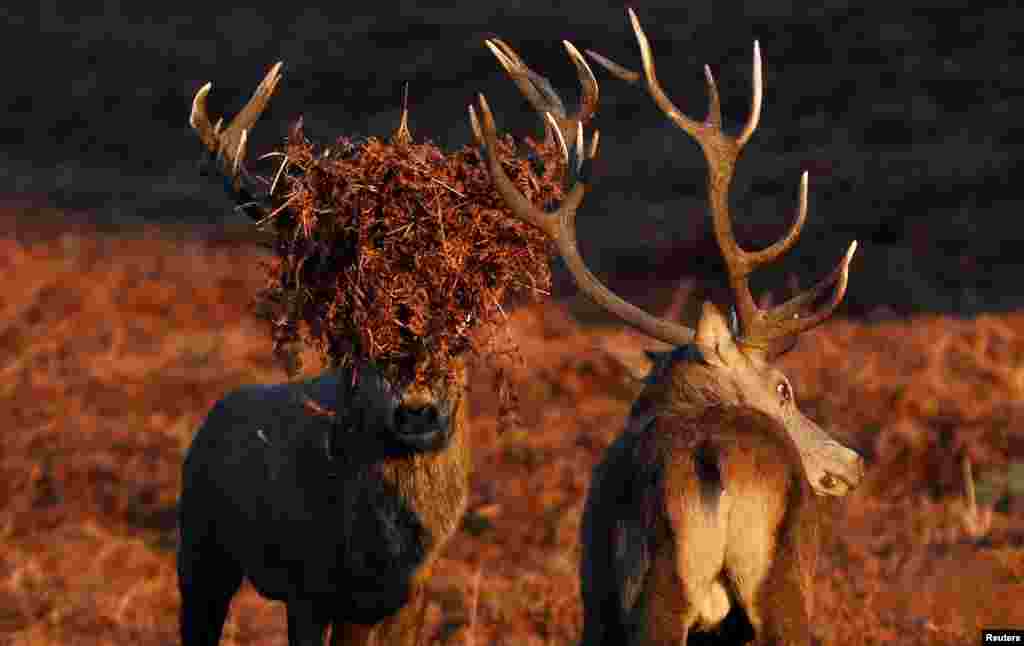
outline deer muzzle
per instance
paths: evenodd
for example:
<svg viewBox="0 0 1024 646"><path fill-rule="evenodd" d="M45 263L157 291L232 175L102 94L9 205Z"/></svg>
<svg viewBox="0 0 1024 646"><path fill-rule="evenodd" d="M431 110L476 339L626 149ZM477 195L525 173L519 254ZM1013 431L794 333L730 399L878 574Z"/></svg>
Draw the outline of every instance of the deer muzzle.
<svg viewBox="0 0 1024 646"><path fill-rule="evenodd" d="M395 409L393 429L394 435L399 441L410 449L418 452L439 450L446 446L451 434L451 426L449 416L442 413L435 404L428 404L418 407L413 407L401 405Z"/></svg>
<svg viewBox="0 0 1024 646"><path fill-rule="evenodd" d="M823 445L821 453L817 456L818 473L809 473L812 485L816 494L824 496L845 496L858 486L865 474L865 464L862 456L855 451L837 442L830 440Z"/></svg>

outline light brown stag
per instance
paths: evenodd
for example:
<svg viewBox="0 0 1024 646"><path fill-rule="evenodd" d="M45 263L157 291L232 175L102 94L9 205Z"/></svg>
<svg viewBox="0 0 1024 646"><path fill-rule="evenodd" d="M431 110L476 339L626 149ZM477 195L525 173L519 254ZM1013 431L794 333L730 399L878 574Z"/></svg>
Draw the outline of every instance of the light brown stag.
<svg viewBox="0 0 1024 646"><path fill-rule="evenodd" d="M724 134L715 81L706 67L710 111L703 123L686 117L669 101L657 82L650 46L632 10L628 11L641 49L647 89L659 107L700 145L706 159L711 217L736 301L737 320L730 322L713 303L704 303L696 329L650 315L611 292L589 271L576 248L575 214L591 184L591 160L597 152L597 132L586 152L581 125L562 149L576 180L559 209L551 214L536 209L517 191L495 156L497 137L493 116L483 95L479 96L480 119L470 105L472 128L484 152L494 185L515 215L543 229L555 242L579 288L595 302L648 335L674 345L674 351L657 355L623 434L617 438L594 471L582 522L581 590L584 604L584 646L686 644L690 634L719 643L809 644L817 542L816 494L842 497L863 479L863 458L837 442L798 409L790 381L771 361L790 348L798 334L827 320L844 297L855 241L835 270L810 289L771 309L758 308L747 283L751 272L783 255L797 240L807 214L807 174L802 175L797 218L785 236L762 251L743 251L734 238L727 197L737 158L759 123L763 82L760 55L755 42L752 113L738 137ZM592 52L588 53L618 76L633 82L641 77ZM567 131L557 119L548 118L556 134Z"/></svg>
<svg viewBox="0 0 1024 646"><path fill-rule="evenodd" d="M424 587L437 556L458 527L466 505L470 464L466 408L466 370L459 361L450 378L398 388L373 364L356 365L303 382L242 387L217 402L195 436L184 461L179 516L178 574L181 597L180 635L185 646L213 646L219 642L230 601L245 576L264 597L286 603L290 645L322 646L328 625L334 645L412 646L422 641ZM247 104L229 125L209 120L205 104L210 84L201 87L194 99L190 122L238 207L255 220L265 220L273 206L244 169L247 136L279 83L281 63L271 68ZM580 53L570 49L583 89L583 104L575 117L567 116L556 93L535 94L533 87L551 89L545 78L533 74L519 86L545 112L555 111L566 119L588 119L597 100L597 83ZM527 68L504 42L487 42L516 78ZM404 118L396 136L407 135Z"/></svg>

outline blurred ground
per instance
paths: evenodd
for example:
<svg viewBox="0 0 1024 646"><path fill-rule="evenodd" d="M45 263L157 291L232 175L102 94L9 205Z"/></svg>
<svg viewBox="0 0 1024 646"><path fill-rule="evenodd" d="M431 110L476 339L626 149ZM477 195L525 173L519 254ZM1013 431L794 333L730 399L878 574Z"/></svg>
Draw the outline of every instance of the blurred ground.
<svg viewBox="0 0 1024 646"><path fill-rule="evenodd" d="M187 125L189 102L202 83L214 81L209 107L216 113L237 111L272 62L286 61L279 93L252 137L252 157L272 149L300 114L313 139L325 141L342 134L387 134L397 123L402 86L409 81L412 131L451 149L470 141L465 108L479 90L487 93L501 127L519 135L538 130L537 121L481 41L500 34L573 102L576 91L573 69L558 41L565 38L635 67L640 59L621 2L403 3L381 0L365 6L272 4L248 9L191 0L158 4L14 0L0 9L0 57L7 62L0 104L8 117L0 122L0 195L36 195L58 208L89 209L91 219L119 227L143 220L207 223L238 219L226 210L218 186L195 173L199 148ZM740 162L734 195L740 242L758 244L781 232L791 212L801 169L811 176L811 216L796 254L778 271L824 272L854 237L862 242L848 300L850 311L867 312L882 306L902 313L1007 311L1024 304L1018 251L1024 236L1016 186L1024 96L1018 7L995 8L974 3L863 3L829 0L808 5L781 0L746 2L631 2L651 38L663 85L681 109L701 118L705 105L702 64L710 64L719 82L728 127L744 122L749 104L751 43L759 38L765 56L766 90L762 124ZM709 224L704 214L704 172L697 148L667 122L644 93L600 74L603 176L579 215L583 254L611 283L632 276L718 275L717 255L707 245Z"/></svg>
<svg viewBox="0 0 1024 646"><path fill-rule="evenodd" d="M259 248L228 232L202 237L181 230L146 228L116 234L96 232L79 216L23 205L0 212L0 284L0 411L6 433L0 453L0 644L174 644L176 639L175 508L182 454L212 402L242 383L281 381L284 375L270 361L269 337L248 312L249 301L262 281ZM824 533L817 588L816 634L824 646L965 644L976 642L980 626L1024 627L1024 431L1024 314L1010 313L965 320L931 316L872 323L838 319L808 334L784 362L805 411L870 459L869 478L849 499L823 502ZM433 644L573 644L581 629L576 575L578 524L591 468L619 428L637 387L621 364L643 341L617 328L574 322L572 301L514 312L509 329L523 360L508 364L522 401L522 427L497 435L495 395L485 385L471 391L475 464L470 511L430 583L429 628ZM246 589L234 602L224 644L286 644L284 611ZM974 516L964 508L960 458L965 452L972 457L981 511ZM670 294L635 291L629 295L653 309L662 307ZM482 367L473 383L487 384Z"/></svg>

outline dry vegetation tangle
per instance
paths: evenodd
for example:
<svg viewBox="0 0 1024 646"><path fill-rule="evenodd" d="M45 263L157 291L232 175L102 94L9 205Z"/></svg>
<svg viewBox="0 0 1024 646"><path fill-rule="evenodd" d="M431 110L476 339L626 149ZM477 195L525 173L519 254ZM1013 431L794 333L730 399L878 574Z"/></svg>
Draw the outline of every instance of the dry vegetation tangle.
<svg viewBox="0 0 1024 646"><path fill-rule="evenodd" d="M250 300L266 279L256 265L270 255L240 242L185 239L154 230L114 237L88 232L28 236L26 215L8 211L3 229L19 234L0 240L0 414L6 431L0 459L0 644L176 644L178 597L174 568L175 505L182 452L213 401L244 383L281 381L265 325L251 314ZM817 583L815 632L823 645L975 643L978 626L1024 626L1024 479L1009 457L1024 455L1024 313L966 321L935 317L871 324L837 320L808 334L781 365L792 377L805 412L837 429L838 438L862 450L871 462L868 479L850 498L823 502L823 542ZM562 304L534 305L511 314L510 333L521 352L507 367L522 402L521 427L498 434L498 405L488 374L479 368L471 395L475 462L470 510L429 583L428 629L432 644L573 644L580 632L577 531L590 469L615 434L637 389L615 356L639 348L644 340L630 332L578 326ZM286 644L284 611L246 588L235 600L223 644ZM981 511L972 515L963 502L960 454L972 455Z"/></svg>
<svg viewBox="0 0 1024 646"><path fill-rule="evenodd" d="M262 317L273 323L274 351L290 369L298 369L297 355L303 347L316 347L322 357L336 364L358 357L385 367L401 382L449 377L451 360L471 348L476 328L502 326L507 317L501 306L512 296L533 298L550 293L550 242L540 230L511 216L494 189L479 154L469 146L448 155L429 142L396 141L339 139L334 146L317 148L304 137L301 121L292 128L285 149L271 155L281 158L274 178L265 180L276 204L266 217L275 234L273 262L268 263L269 285L260 294ZM500 141L501 155L528 199L541 206L560 201L563 170L554 143L524 142L531 161L520 157L510 136Z"/></svg>

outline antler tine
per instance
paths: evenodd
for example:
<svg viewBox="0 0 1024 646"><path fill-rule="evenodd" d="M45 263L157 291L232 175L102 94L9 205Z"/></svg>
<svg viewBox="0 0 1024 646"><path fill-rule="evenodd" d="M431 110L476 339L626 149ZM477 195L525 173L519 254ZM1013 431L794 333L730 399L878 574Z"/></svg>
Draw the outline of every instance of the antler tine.
<svg viewBox="0 0 1024 646"><path fill-rule="evenodd" d="M563 138L569 139L573 136L577 123L587 123L596 113L599 97L599 88L592 71L579 51L567 40L562 41L573 63L577 69L577 74L582 90L580 105L573 115L567 113L564 103L547 78L531 70L508 44L497 38L485 40L485 43L534 109L540 114L552 113Z"/></svg>
<svg viewBox="0 0 1024 646"><path fill-rule="evenodd" d="M212 125L207 110L206 102L207 96L212 87L212 83L208 82L198 90L193 100L189 122L203 144L218 162L221 171L230 182L233 189L238 192L240 185L240 175L244 172L243 163L248 132L265 109L281 78L282 62L277 62L266 74L247 103L227 126L222 128L223 118L218 119L216 125Z"/></svg>
<svg viewBox="0 0 1024 646"><path fill-rule="evenodd" d="M618 64L597 52L587 49L586 53L614 76L630 84L638 84L642 78L640 74Z"/></svg>
<svg viewBox="0 0 1024 646"><path fill-rule="evenodd" d="M570 59L577 70L577 75L582 91L579 108L571 118L579 124L587 124L596 113L599 103L599 86L591 68L577 48L568 39L561 42L569 54Z"/></svg>
<svg viewBox="0 0 1024 646"><path fill-rule="evenodd" d="M811 288L805 290L783 303L765 312L764 325L766 334L762 332L765 342L776 338L795 335L814 327L828 318L843 300L848 284L849 266L859 243L855 239L849 246L846 253L834 269ZM830 288L834 288L832 295L827 304L806 316L807 309L821 298ZM757 345L758 338L751 338L752 343Z"/></svg>
<svg viewBox="0 0 1024 646"><path fill-rule="evenodd" d="M747 122L737 140L738 146L742 148L747 142L758 126L759 122L763 99L763 70L759 42L755 39L753 49L752 92L751 109Z"/></svg>
<svg viewBox="0 0 1024 646"><path fill-rule="evenodd" d="M597 150L597 132L590 146L590 155L579 165L577 182L571 188L556 212L548 213L537 208L520 193L506 173L496 155L497 137L493 116L483 94L478 99L482 120L482 126L472 105L469 106L470 121L477 144L482 148L493 184L515 216L540 228L552 239L580 290L597 304L644 333L673 345L683 345L693 340L694 332L688 327L653 316L616 295L594 276L581 257L578 249L575 226L576 212L590 186L590 169L588 163ZM577 123L573 154L586 155L582 134L582 124ZM560 128L555 131L560 140L564 153L568 158L567 139ZM545 118L554 119L554 115L547 113Z"/></svg>
<svg viewBox="0 0 1024 646"><path fill-rule="evenodd" d="M648 92L660 109L679 127L691 135L704 147L707 137L702 134L705 129L702 124L684 115L673 103L664 92L657 79L653 56L649 41L640 24L636 15L631 8L626 8L641 52L644 75ZM715 88L713 78L708 75L709 87ZM717 88L712 94L717 94Z"/></svg>
<svg viewBox="0 0 1024 646"><path fill-rule="evenodd" d="M808 210L808 174L805 170L801 176L796 217L785 235L769 246L761 250L750 252L737 248L744 257L749 267L748 274L758 267L771 263L787 253L797 241L805 224Z"/></svg>
<svg viewBox="0 0 1024 646"><path fill-rule="evenodd" d="M587 49L586 53L614 76L630 84L638 85L644 77L639 73L630 70L595 51ZM721 128L721 112L719 96L715 82L709 66L705 65L704 69L709 91L709 108L706 120L713 128ZM655 82L661 95L668 101L657 82L655 76ZM652 76L653 74L653 60L652 62Z"/></svg>
<svg viewBox="0 0 1024 646"><path fill-rule="evenodd" d="M709 65L705 64L704 69L706 82L708 87L709 99L708 97L709 106L706 121L713 129L721 130L722 124L720 97L713 74Z"/></svg>

